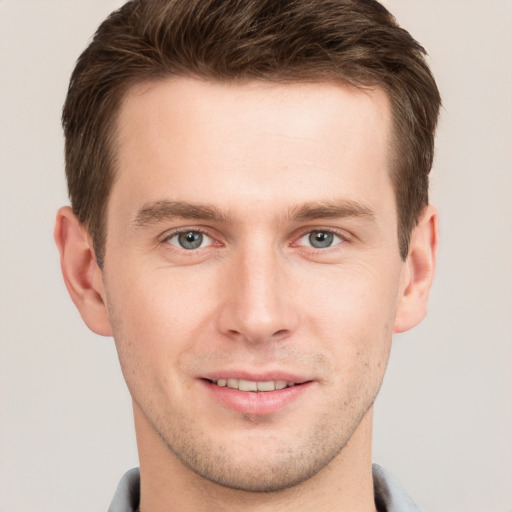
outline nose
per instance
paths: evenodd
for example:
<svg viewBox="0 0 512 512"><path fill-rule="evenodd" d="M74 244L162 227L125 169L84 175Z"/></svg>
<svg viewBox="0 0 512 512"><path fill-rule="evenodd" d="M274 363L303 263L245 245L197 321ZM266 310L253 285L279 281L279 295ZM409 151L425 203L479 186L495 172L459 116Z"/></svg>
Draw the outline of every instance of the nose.
<svg viewBox="0 0 512 512"><path fill-rule="evenodd" d="M227 266L227 278L224 279L220 309L218 316L218 327L223 334L233 339L253 343L282 340L295 331L298 321L298 312L294 305L293 281L287 268L286 259L271 248L261 246L257 248L249 249L235 256Z"/></svg>

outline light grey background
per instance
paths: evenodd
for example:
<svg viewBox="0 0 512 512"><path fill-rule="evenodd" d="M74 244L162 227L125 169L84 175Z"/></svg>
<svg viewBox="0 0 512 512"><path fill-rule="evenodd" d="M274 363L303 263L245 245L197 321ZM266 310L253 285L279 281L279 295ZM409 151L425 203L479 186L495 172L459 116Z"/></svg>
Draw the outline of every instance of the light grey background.
<svg viewBox="0 0 512 512"><path fill-rule="evenodd" d="M512 4L511 0L386 0L400 22L426 47L444 99L436 162L432 177L432 197L442 216L438 272L427 320L415 331L396 337L388 374L376 407L375 460L395 473L421 507L430 512L510 512L512 508L512 108ZM106 509L120 475L137 461L129 398L120 373L112 340L95 336L86 329L68 297L61 278L52 233L55 211L67 201L64 180L60 112L73 64L101 19L122 2L115 0L0 0L0 405L0 512L81 512Z"/></svg>

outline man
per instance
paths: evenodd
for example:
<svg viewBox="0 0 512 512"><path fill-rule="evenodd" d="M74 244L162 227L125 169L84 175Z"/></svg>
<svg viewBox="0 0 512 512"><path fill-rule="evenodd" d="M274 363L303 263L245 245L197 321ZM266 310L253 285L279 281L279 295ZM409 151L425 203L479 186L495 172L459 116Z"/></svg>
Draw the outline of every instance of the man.
<svg viewBox="0 0 512 512"><path fill-rule="evenodd" d="M419 45L377 1L328 0L153 0L129 2L105 21L75 66L63 114L66 143L66 170L72 206L58 211L55 232L66 286L84 321L95 333L114 337L125 379L132 396L140 467L124 476L110 511L224 510L379 511L418 510L397 482L371 459L372 410L387 364L393 333L410 330L424 318L435 265L438 214L428 203L428 183L440 97Z"/></svg>

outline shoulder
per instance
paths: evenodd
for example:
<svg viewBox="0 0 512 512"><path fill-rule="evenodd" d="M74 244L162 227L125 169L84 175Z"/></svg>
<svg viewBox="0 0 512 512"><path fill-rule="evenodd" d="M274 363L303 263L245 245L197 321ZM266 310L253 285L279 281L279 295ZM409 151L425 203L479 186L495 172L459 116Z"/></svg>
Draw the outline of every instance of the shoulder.
<svg viewBox="0 0 512 512"><path fill-rule="evenodd" d="M125 473L118 485L113 499L107 512L136 512L139 506L140 492L140 474L138 468L133 468Z"/></svg>
<svg viewBox="0 0 512 512"><path fill-rule="evenodd" d="M387 471L374 463L372 470L373 476L375 501L378 512L421 512L420 510L412 500L398 481Z"/></svg>

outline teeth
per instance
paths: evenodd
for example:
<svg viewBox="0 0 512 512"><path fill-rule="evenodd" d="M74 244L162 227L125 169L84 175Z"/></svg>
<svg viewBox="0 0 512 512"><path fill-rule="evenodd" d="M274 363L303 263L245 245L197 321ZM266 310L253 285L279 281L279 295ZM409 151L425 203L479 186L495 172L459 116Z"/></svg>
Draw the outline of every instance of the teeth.
<svg viewBox="0 0 512 512"><path fill-rule="evenodd" d="M281 380L271 381L251 381L243 379L236 379L230 378L228 379L219 379L214 382L216 385L233 389L237 389L241 391L251 391L253 392L258 391L265 392L283 389L287 387L291 387L295 385L295 383Z"/></svg>
<svg viewBox="0 0 512 512"><path fill-rule="evenodd" d="M257 387L258 391L264 391L262 392L272 391L276 389L275 384L273 381L265 381L263 382L259 382L257 383Z"/></svg>
<svg viewBox="0 0 512 512"><path fill-rule="evenodd" d="M256 391L258 390L257 386L257 382L240 379L239 382L238 389L242 391Z"/></svg>
<svg viewBox="0 0 512 512"><path fill-rule="evenodd" d="M239 385L239 381L236 379L227 379L227 387L234 389L238 389Z"/></svg>

